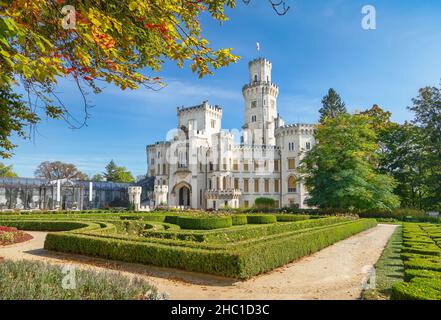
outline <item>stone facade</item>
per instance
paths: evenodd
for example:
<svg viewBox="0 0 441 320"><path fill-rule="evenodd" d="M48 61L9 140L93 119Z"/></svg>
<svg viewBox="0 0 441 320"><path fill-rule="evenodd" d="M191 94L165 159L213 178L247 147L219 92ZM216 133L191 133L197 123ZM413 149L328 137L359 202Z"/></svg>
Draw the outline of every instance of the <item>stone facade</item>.
<svg viewBox="0 0 441 320"><path fill-rule="evenodd" d="M302 124L286 125L277 112L277 101L279 89L271 80L272 63L265 59L257 59L249 62L249 83L242 88L244 99L244 123L241 131L222 130L222 119L223 111L221 107L209 105L207 101L198 106L177 108L178 127L170 132L167 141L155 143L147 146L148 177L154 179L154 206L167 205L173 207L180 207L204 209L217 209L225 207L251 207L257 197L272 197L280 206L297 206L301 208L307 207L305 201L308 196L303 184L298 178L296 170L303 156L315 144L313 124Z"/></svg>

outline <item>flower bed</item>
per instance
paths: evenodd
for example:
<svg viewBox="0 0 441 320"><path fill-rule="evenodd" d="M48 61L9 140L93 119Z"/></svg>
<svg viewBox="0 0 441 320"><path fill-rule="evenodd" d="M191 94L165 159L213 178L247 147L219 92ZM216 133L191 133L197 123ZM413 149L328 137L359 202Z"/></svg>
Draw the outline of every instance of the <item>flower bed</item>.
<svg viewBox="0 0 441 320"><path fill-rule="evenodd" d="M13 227L4 226L0 226L0 246L5 245L9 245L22 242L27 241L33 238L31 235L22 231L17 230L17 228Z"/></svg>

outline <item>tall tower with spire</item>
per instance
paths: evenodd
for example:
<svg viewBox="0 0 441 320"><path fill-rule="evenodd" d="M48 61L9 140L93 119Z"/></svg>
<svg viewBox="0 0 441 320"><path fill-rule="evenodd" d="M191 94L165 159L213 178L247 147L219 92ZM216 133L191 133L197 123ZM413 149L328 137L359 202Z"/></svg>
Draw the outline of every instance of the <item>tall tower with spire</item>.
<svg viewBox="0 0 441 320"><path fill-rule="evenodd" d="M275 145L275 120L277 117L277 99L279 91L278 87L272 83L271 79L272 63L266 59L261 58L253 60L249 64L249 83L243 87L243 93L245 105L244 123L243 130L243 143L246 145Z"/></svg>

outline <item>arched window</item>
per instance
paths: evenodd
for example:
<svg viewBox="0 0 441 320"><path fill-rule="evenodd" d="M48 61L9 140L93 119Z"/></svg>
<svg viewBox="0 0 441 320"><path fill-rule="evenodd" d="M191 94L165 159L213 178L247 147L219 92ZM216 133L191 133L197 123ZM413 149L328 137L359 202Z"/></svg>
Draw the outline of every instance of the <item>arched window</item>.
<svg viewBox="0 0 441 320"><path fill-rule="evenodd" d="M256 74L254 77L254 82L257 82L258 81L258 77Z"/></svg>
<svg viewBox="0 0 441 320"><path fill-rule="evenodd" d="M291 193L295 193L296 191L296 181L295 177L291 176L288 179L288 192Z"/></svg>

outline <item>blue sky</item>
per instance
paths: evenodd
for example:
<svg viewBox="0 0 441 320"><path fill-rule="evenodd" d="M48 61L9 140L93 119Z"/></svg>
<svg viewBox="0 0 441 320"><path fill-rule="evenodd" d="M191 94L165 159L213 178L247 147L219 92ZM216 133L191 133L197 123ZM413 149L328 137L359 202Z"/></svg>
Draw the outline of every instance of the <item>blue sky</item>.
<svg viewBox="0 0 441 320"><path fill-rule="evenodd" d="M38 126L37 134L32 141L14 140L19 146L12 158L2 162L14 165L14 170L21 176L31 177L37 165L43 160L72 162L89 175L103 171L105 165L112 159L131 170L136 175L146 174L145 146L156 141L163 140L167 132L177 124L176 107L196 105L205 100L224 107L223 127L229 129L240 128L243 121L243 104L241 88L248 80L248 61L259 56L265 57L273 61L273 80L280 88L278 110L288 123L317 121L321 98L331 86L338 91L350 110L367 108L376 103L393 113L393 120L400 122L411 119L412 115L406 110L420 87L439 84L441 77L441 2L436 0L383 0L379 1L335 0L286 0L292 7L287 15L280 17L272 12L266 1L255 0L247 7L238 0L237 9L228 11L231 20L220 26L207 18L202 19L205 35L215 48L230 47L242 58L238 63L217 71L215 75L201 80L187 68L181 69L168 61L164 66L161 74L168 86L158 93L146 90L122 91L108 85L101 94L87 97L94 106L87 128L72 131L63 121L45 120ZM64 98L79 116L81 108L78 93L70 81L61 81L59 90ZM377 11L377 30L366 31L361 28L362 8L365 4L374 5ZM256 41L261 43L261 53L256 52Z"/></svg>

